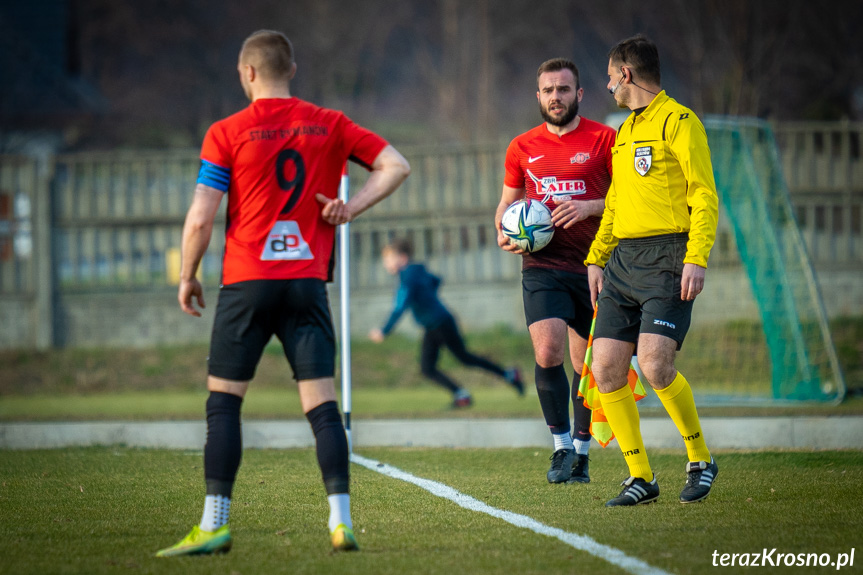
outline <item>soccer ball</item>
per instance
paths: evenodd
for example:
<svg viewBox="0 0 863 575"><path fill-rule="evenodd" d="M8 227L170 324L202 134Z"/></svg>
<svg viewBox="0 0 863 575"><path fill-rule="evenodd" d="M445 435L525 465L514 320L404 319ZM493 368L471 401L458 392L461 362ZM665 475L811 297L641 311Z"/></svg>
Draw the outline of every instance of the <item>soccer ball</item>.
<svg viewBox="0 0 863 575"><path fill-rule="evenodd" d="M515 245L527 252L535 252L548 245L554 234L551 211L540 201L531 199L523 199L515 202L508 207L504 213L501 222L502 233L508 238L510 243Z"/></svg>

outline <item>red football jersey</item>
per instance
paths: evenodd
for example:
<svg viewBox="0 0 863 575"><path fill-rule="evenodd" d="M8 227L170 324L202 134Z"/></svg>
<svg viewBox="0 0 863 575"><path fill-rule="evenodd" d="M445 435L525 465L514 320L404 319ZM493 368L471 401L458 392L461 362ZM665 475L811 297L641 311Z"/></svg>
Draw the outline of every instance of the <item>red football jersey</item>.
<svg viewBox="0 0 863 575"><path fill-rule="evenodd" d="M611 157L616 131L607 126L582 117L576 129L560 137L550 132L545 123L513 139L506 152L504 184L509 187L526 189L526 198L541 200L552 212L557 206L556 201L604 199L610 186L612 169ZM599 226L601 217L590 217L568 228L556 227L552 241L538 252L523 255L523 267L555 268L578 273L587 273L583 263Z"/></svg>
<svg viewBox="0 0 863 575"><path fill-rule="evenodd" d="M336 229L321 218L322 205L314 198L318 192L329 198L337 197L342 173L348 158L368 168L388 142L372 132L355 124L342 113L317 106L296 98L281 99L259 99L243 110L212 125L203 142L201 157L204 165L227 180L228 200L225 250L221 282L226 285L248 280L313 278L330 279Z"/></svg>

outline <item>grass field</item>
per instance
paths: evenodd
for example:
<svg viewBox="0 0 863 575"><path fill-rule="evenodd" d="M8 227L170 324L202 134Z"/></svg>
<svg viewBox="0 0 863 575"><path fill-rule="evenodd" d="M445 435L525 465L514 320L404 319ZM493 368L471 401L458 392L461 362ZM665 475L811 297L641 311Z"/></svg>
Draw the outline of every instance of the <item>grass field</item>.
<svg viewBox="0 0 863 575"><path fill-rule="evenodd" d="M82 394L45 394L8 396L0 398L0 422L26 421L159 420L203 420L207 392L202 389L193 391L173 390L126 392L105 392ZM529 418L542 417L536 392L530 388L525 397L520 398L504 386L482 386L471 388L477 403L470 409L452 410L449 396L428 384L420 387L397 389L369 388L353 389L353 412L355 419L420 418ZM770 406L736 406L730 407L698 405L701 416L748 416L752 417L798 415L863 415L863 397L858 396L847 400L839 406L828 404L811 404ZM280 389L267 388L251 390L243 403L243 417L249 419L303 419L296 386L286 386ZM665 416L662 407L642 407L639 411L645 416Z"/></svg>
<svg viewBox="0 0 863 575"><path fill-rule="evenodd" d="M248 575L284 572L333 574L458 573L633 573L568 543L462 507L409 484L358 465L352 466L354 519L362 550L356 554L332 554L326 532L326 502L313 450L246 450L236 490L232 518L235 548L228 556L156 560L153 552L178 540L200 517L203 493L202 453L119 447L0 452L0 574L205 573ZM663 572L696 574L710 571L787 573L836 571L836 567L715 567L713 554L767 552L830 554L832 561L863 546L863 452L717 452L721 472L714 492L706 503L683 507L676 500L684 481L682 451L650 451L663 493L657 504L635 509L604 509L603 502L617 494L626 471L618 449L592 450L590 485L550 486L545 480L549 452L533 449L360 449L359 454L446 485L498 509L513 512L569 534L582 534ZM0 353L0 421L204 419L206 346L194 345L144 350L70 350ZM446 393L421 379L417 371L416 342L397 335L380 348L362 340L355 342L353 412L359 418L542 417L533 389L523 399L487 375L462 368L445 354L442 367L470 387L478 402L469 410L453 411ZM243 408L244 418L302 418L295 386L278 347L269 346ZM532 354L525 334L496 330L469 336L469 344L481 354L518 364L532 383ZM699 407L701 415L863 414L863 397L856 396L839 406L810 404L775 407ZM833 332L850 387L863 387L863 319L836 323ZM708 381L707 389L747 374L722 366L705 342L686 350L700 379ZM754 352L742 363L755 374L764 371L764 357ZM858 557L845 571L860 572L863 558Z"/></svg>
<svg viewBox="0 0 863 575"><path fill-rule="evenodd" d="M202 419L207 346L198 344L147 349L63 349L50 352L0 351L0 417L1 421L115 419ZM468 345L482 355L521 368L528 383L528 397L521 399L499 381L478 370L467 369L459 365L444 351L440 366L472 391L478 399L474 408L466 412L449 410L449 395L419 375L417 341L396 334L380 346L361 339L353 341L353 412L362 417L533 417L540 413L533 386L533 355L527 334L501 329L467 335ZM691 382L696 394L724 392L750 397L763 393L770 385L761 379L768 371L766 356L751 328L734 321L707 339L702 335L688 341L678 363ZM301 418L295 384L278 345L271 344L266 350L244 406L244 416L256 418ZM836 345L849 388L863 391L863 317L834 320L832 327ZM705 402L698 405L704 415L863 414L863 394L854 394L841 406L809 404L774 406L757 405L716 408ZM738 349L736 359L729 364L729 351L716 349L717 342L727 343L743 335L751 348Z"/></svg>
<svg viewBox="0 0 863 575"><path fill-rule="evenodd" d="M326 532L326 503L313 450L247 450L238 480L232 512L233 551L225 556L155 559L152 553L180 538L201 517L203 484L201 452L142 450L115 447L21 452L0 451L0 535L3 545L0 573L9 574L185 574L354 573L358 574L625 573L623 569L553 538L513 526L497 518L465 509L414 486L353 464L352 471L353 516L362 550L354 554L332 554ZM856 549L855 565L843 571L860 573L863 553L863 500L858 493L863 476L863 452L717 453L721 474L708 501L684 507L675 500L683 482L683 454L655 451L651 457L663 491L658 503L637 508L605 509L602 502L616 494L624 471L620 452L594 450L591 467L593 481L587 485L548 485L544 479L548 454L529 449L480 450L408 449L366 449L361 454L419 476L441 482L494 507L527 516L550 527L588 536L654 567L671 573L828 572L836 567L752 569L712 566L712 553L757 553L776 548L778 553L829 553L833 558Z"/></svg>

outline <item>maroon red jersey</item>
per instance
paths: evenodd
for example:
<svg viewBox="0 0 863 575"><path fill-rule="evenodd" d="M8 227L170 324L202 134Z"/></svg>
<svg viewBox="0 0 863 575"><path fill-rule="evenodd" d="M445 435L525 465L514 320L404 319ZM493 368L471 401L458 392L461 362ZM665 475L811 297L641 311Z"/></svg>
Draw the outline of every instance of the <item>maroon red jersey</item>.
<svg viewBox="0 0 863 575"><path fill-rule="evenodd" d="M206 135L201 154L203 164L200 181L228 191L226 238L222 280L225 285L248 280L267 279L329 278L334 248L335 228L321 218L322 205L314 197L319 193L329 198L337 197L344 164L350 159L369 168L387 142L375 134L355 124L341 112L323 108L295 98L281 99L258 99L244 110L212 125Z"/></svg>
<svg viewBox="0 0 863 575"><path fill-rule="evenodd" d="M612 169L611 154L616 134L612 128L582 117L576 129L560 137L550 132L544 123L513 139L507 150L505 162L505 185L514 188L525 188L527 198L541 200L552 212L561 201L604 199L610 186ZM580 273L587 273L583 263L598 229L601 217L589 217L566 229L558 226L550 243L538 252L523 255L523 267L553 268Z"/></svg>

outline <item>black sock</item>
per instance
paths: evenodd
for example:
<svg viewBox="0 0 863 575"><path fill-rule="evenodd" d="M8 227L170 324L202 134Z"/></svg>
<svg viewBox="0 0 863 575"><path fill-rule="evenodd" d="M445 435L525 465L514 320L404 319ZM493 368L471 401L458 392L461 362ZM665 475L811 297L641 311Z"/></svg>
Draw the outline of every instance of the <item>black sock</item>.
<svg viewBox="0 0 863 575"><path fill-rule="evenodd" d="M584 406L584 399L577 396L581 377L580 373L574 373L571 391L573 406L573 439L584 441L589 441L591 437L590 432L591 410Z"/></svg>
<svg viewBox="0 0 863 575"><path fill-rule="evenodd" d="M562 364L553 367L543 368L537 364L535 368L535 382L541 407L548 426L552 434L570 433L569 412L569 405L570 397L569 382Z"/></svg>
<svg viewBox="0 0 863 575"><path fill-rule="evenodd" d="M306 414L316 440L316 452L327 495L349 493L349 461L347 439L339 410L335 401L330 401L317 406Z"/></svg>
<svg viewBox="0 0 863 575"><path fill-rule="evenodd" d="M240 410L243 399L233 394L211 391L206 403L207 421L207 438L204 450L204 468L208 495L222 495L231 499L232 490L242 455L242 444Z"/></svg>

